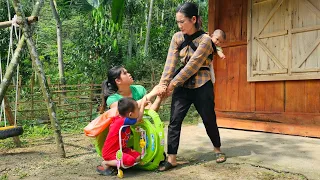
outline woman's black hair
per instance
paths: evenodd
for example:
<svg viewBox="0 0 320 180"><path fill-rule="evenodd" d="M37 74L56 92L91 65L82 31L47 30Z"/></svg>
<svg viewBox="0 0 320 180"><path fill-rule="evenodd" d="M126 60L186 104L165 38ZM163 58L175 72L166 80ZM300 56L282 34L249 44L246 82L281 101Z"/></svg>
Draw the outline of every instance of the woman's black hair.
<svg viewBox="0 0 320 180"><path fill-rule="evenodd" d="M107 80L103 81L101 86L102 90L101 89L102 95L102 101L100 111L100 113L103 113L105 111L106 107L106 101L109 96L117 92L118 90L117 84L116 84L115 80L119 78L123 70L123 67L121 66L116 66L109 69L107 76Z"/></svg>
<svg viewBox="0 0 320 180"><path fill-rule="evenodd" d="M196 21L195 26L197 29L201 29L202 25L202 21L201 18L198 13L198 7L195 3L187 2L183 4L178 6L176 10L176 13L180 12L181 13L182 13L187 17L191 19L194 15L196 17Z"/></svg>

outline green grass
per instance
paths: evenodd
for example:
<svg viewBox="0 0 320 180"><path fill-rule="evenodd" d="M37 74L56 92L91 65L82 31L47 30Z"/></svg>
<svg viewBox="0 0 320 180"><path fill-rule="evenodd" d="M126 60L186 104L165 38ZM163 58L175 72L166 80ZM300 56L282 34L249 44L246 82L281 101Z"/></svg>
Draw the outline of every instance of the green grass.
<svg viewBox="0 0 320 180"><path fill-rule="evenodd" d="M8 175L6 174L4 174L0 176L0 180L8 180Z"/></svg>

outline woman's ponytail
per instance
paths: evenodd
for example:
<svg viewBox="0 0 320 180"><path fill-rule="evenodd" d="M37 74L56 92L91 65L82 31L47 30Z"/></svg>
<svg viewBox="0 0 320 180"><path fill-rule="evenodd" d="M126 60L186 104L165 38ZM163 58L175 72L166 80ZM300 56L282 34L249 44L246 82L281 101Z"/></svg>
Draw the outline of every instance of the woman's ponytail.
<svg viewBox="0 0 320 180"><path fill-rule="evenodd" d="M101 87L101 101L100 114L104 113L104 112L107 108L107 101L108 97L114 94L119 90L115 81L116 79L120 78L120 77L123 67L119 66L117 66L112 68L108 71L108 79L102 82Z"/></svg>
<svg viewBox="0 0 320 180"><path fill-rule="evenodd" d="M195 26L199 31L202 27L202 20L201 16L196 16L197 20L195 24Z"/></svg>

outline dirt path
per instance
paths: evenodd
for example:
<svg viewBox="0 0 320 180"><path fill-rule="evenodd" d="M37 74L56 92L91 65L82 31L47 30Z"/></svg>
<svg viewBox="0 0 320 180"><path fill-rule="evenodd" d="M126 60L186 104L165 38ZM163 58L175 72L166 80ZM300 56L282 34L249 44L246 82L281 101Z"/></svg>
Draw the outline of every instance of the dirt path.
<svg viewBox="0 0 320 180"><path fill-rule="evenodd" d="M43 179L47 180L56 179L62 180L71 179L105 179L107 178L99 175L95 171L95 167L100 163L100 157L90 148L91 140L82 134L64 135L65 148L67 155L67 159L62 159L56 156L55 152L56 148L53 138L34 141L28 144L28 147L5 150L0 151L0 180L9 179ZM296 180L301 179L307 179L302 175L282 172L253 165L242 163L237 163L227 162L223 164L216 164L211 155L206 160L194 159L182 159L190 162L180 166L170 171L161 173L155 172L137 170L133 169L125 171L125 179L151 179L155 180L160 179L209 179L243 179L247 180L254 179L273 180L277 179L281 180L286 179ZM108 177L108 179L117 179L117 177ZM201 157L208 156L204 152Z"/></svg>

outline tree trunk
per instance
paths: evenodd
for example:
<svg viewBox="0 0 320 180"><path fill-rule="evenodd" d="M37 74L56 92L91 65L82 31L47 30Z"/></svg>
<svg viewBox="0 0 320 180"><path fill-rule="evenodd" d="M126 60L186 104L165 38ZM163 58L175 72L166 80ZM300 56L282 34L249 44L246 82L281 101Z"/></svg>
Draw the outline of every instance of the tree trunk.
<svg viewBox="0 0 320 180"><path fill-rule="evenodd" d="M55 105L52 99L48 85L45 74L43 70L42 64L40 60L39 59L37 51L31 35L30 30L31 29L28 24L26 20L23 25L22 24L24 34L26 38L27 43L31 58L34 64L39 77L41 88L48 108L48 112L51 122L53 128L55 132L55 138L58 152L61 157L66 157L64 146L61 134L61 130L59 122L56 117L55 106ZM22 7L19 1L20 0L13 0L14 8L17 15L18 16L22 17L22 19L25 19L25 15L22 9ZM44 0L40 0L40 4L42 5ZM39 2L35 3L39 5Z"/></svg>
<svg viewBox="0 0 320 180"><path fill-rule="evenodd" d="M54 18L56 22L57 34L57 39L58 57L58 61L59 73L60 83L61 85L66 85L66 82L64 74L64 69L63 54L62 37L62 24L58 13L57 10L56 2L52 0L50 0L50 4ZM65 90L65 86L63 86L63 88L61 89ZM63 94L64 95L66 95L64 91Z"/></svg>
<svg viewBox="0 0 320 180"><path fill-rule="evenodd" d="M164 19L164 14L166 2L166 0L164 0L164 2L162 10L161 21L161 25L160 25L162 28Z"/></svg>
<svg viewBox="0 0 320 180"><path fill-rule="evenodd" d="M148 45L150 36L151 22L152 14L153 4L154 0L151 0L150 4L149 13L147 28L146 38L145 42L144 51L145 56L149 55L148 54Z"/></svg>
<svg viewBox="0 0 320 180"><path fill-rule="evenodd" d="M159 20L159 8L156 6L155 5L156 11L155 9L156 13L156 22L160 21Z"/></svg>

